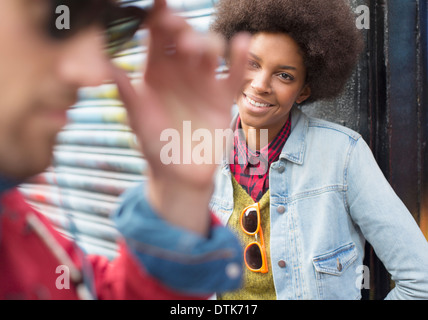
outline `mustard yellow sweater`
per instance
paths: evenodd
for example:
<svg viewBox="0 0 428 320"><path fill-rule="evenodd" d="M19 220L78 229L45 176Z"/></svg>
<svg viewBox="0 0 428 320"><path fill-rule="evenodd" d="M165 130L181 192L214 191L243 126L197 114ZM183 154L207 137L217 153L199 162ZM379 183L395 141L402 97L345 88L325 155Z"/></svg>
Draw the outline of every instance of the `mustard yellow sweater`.
<svg viewBox="0 0 428 320"><path fill-rule="evenodd" d="M260 200L261 220L261 226L263 233L269 272L264 274L250 271L244 263L243 282L243 286L240 290L226 293L218 296L220 300L226 299L235 300L272 300L276 299L275 291L272 273L272 267L270 261L270 212L269 208L270 202L270 193L269 189ZM255 203L251 197L239 184L232 176L234 195L234 209L232 215L229 220L228 225L236 234L245 249L248 243L255 241L255 236L249 236L242 231L239 220L242 210L246 207Z"/></svg>

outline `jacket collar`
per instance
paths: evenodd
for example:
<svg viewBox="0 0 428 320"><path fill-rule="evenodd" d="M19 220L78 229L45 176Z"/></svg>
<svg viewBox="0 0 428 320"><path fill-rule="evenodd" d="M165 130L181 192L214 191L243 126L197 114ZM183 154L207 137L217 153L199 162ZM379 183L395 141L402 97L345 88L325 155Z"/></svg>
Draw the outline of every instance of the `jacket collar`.
<svg viewBox="0 0 428 320"><path fill-rule="evenodd" d="M292 108L291 125L291 133L287 141L284 146L282 151L280 155L280 159L285 159L297 164L302 165L304 161L304 157L306 148L306 138L308 130L309 124L309 120L307 116L296 106Z"/></svg>

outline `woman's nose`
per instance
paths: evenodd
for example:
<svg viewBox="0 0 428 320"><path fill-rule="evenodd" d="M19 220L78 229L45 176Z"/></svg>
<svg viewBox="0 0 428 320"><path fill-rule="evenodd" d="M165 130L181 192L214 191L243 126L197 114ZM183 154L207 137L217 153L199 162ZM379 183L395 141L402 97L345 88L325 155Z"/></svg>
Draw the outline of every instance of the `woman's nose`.
<svg viewBox="0 0 428 320"><path fill-rule="evenodd" d="M270 75L265 72L261 71L254 75L254 76L252 80L251 85L252 88L255 92L260 93L268 94L272 92L271 85L271 79Z"/></svg>

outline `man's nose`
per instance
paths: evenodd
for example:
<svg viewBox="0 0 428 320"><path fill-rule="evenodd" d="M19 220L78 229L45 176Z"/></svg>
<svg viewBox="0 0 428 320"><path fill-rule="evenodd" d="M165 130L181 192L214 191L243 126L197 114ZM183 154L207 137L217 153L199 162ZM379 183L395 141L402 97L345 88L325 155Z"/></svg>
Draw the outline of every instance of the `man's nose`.
<svg viewBox="0 0 428 320"><path fill-rule="evenodd" d="M94 27L81 32L70 39L67 42L63 47L59 58L58 71L62 80L68 83L79 87L92 86L97 86L103 83L103 81L112 79L111 68L111 64L104 50L105 46L104 38L101 29Z"/></svg>

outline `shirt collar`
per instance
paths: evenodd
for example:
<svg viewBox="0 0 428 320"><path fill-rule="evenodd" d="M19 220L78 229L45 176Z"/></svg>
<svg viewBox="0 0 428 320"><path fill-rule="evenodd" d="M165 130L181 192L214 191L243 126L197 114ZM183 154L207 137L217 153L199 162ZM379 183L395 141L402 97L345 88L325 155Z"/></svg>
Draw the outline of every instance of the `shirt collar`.
<svg viewBox="0 0 428 320"><path fill-rule="evenodd" d="M268 145L264 146L261 150L257 151L248 148L246 141L245 135L241 127L241 120L239 115L238 115L235 127L235 136L234 140L235 150L235 154L238 159L238 163L234 164L239 164L245 168L247 168L249 164L259 163L264 166L265 165L269 166L272 162L277 160L290 133L291 125L291 112L290 115L286 122L280 131L274 139Z"/></svg>

